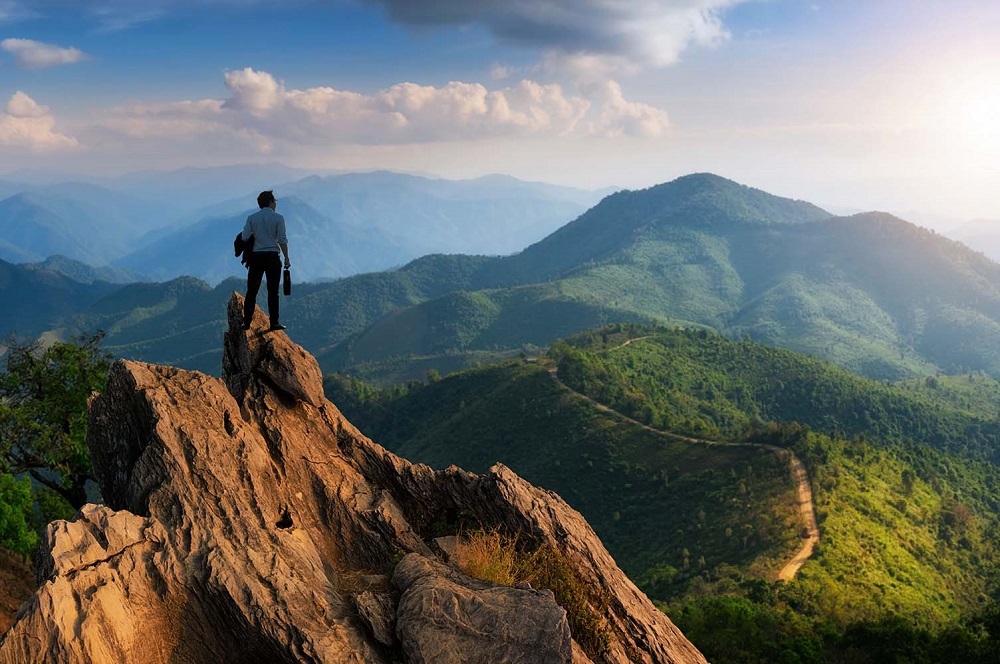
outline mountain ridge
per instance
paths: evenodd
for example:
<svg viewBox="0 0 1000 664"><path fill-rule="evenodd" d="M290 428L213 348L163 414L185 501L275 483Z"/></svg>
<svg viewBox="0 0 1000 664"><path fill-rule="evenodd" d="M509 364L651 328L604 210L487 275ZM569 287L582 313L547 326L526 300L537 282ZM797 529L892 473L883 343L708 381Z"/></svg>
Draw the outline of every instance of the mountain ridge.
<svg viewBox="0 0 1000 664"><path fill-rule="evenodd" d="M715 176L692 175L644 191L615 193L557 231L513 256L432 255L412 261L393 271L358 275L327 284L299 284L285 317L328 371L348 369L362 356L361 376L405 381L436 365L449 371L478 362L483 353L510 355L607 322L626 321L706 326L738 339L744 336L830 360L863 375L887 379L978 370L1000 376L1000 268L979 253L881 212L835 218L809 203L776 197ZM206 329L222 329L213 308L179 301L177 307L192 310L186 320L200 320L187 341L182 329L151 358L177 362L220 347L202 342ZM153 295L142 309L166 328L178 329L168 311L155 318L160 299ZM115 328L117 321L103 314L77 319L80 326ZM216 307L228 294L224 287L211 296Z"/></svg>

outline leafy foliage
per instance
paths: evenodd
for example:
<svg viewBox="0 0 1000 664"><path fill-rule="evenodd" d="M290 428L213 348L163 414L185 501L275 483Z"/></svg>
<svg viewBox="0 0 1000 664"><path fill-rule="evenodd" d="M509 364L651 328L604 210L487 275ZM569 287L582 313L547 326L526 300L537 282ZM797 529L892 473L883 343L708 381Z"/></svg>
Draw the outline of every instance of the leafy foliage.
<svg viewBox="0 0 1000 664"><path fill-rule="evenodd" d="M93 391L104 390L110 359L100 348L101 334L80 338L80 343L56 343L42 350L37 344L12 344L7 358L7 371L0 375L0 463L4 472L15 474L28 473L37 481L57 492L76 508L86 503L85 485L92 472L86 445L87 399Z"/></svg>
<svg viewBox="0 0 1000 664"><path fill-rule="evenodd" d="M656 328L632 325L616 325L574 337L553 348L563 380L582 393L657 428L710 437L733 439L768 422L799 422L826 433L843 437L863 436L885 442L923 443L961 453L971 458L1000 461L1000 419L986 399L942 398L909 382L898 386L862 378L829 364L789 351L749 341L732 341L704 330ZM992 386L987 395L995 393L997 382L984 378L984 386Z"/></svg>
<svg viewBox="0 0 1000 664"><path fill-rule="evenodd" d="M27 479L18 480L6 473L0 473L0 548L8 549L28 556L32 552L37 542L37 535L31 527L32 507L32 495L30 483Z"/></svg>
<svg viewBox="0 0 1000 664"><path fill-rule="evenodd" d="M757 601L735 595L722 595L691 599L669 610L673 620L713 664L823 664L829 662L868 664L905 662L915 664L994 664L1000 661L1000 623L997 619L998 611L994 608L962 622L942 628L921 628L903 616L891 616L872 621L857 621L844 628L798 613L774 595Z"/></svg>

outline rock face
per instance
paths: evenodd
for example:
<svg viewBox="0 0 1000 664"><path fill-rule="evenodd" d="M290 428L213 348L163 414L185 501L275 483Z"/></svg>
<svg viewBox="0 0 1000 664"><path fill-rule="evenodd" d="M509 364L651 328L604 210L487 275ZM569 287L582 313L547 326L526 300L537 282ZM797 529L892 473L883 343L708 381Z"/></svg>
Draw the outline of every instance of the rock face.
<svg viewBox="0 0 1000 664"><path fill-rule="evenodd" d="M32 569L28 561L18 554L0 548L0 634L4 633L10 627L21 604L33 593L34 589Z"/></svg>
<svg viewBox="0 0 1000 664"><path fill-rule="evenodd" d="M251 332L241 330L242 298L235 293L229 305L222 380L194 372L122 360L113 365L106 392L92 400L88 445L107 506L85 506L73 521L50 523L38 572L40 585L0 644L0 663L52 662L586 662L587 657L571 637L565 613L548 590L500 587L472 579L439 561L429 544L461 515L472 515L481 526L517 534L521 542L553 548L572 566L582 582L602 595L608 644L593 661L686 663L706 660L621 572L585 520L555 494L534 487L500 464L479 477L454 467L441 471L404 461L366 438L324 397L320 371L314 359L281 332L266 332L267 317L258 309Z"/></svg>

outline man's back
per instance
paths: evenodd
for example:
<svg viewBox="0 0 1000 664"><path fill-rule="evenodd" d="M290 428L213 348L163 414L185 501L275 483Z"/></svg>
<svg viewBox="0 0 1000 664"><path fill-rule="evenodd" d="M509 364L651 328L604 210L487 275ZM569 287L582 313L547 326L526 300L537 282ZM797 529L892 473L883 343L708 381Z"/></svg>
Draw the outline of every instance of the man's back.
<svg viewBox="0 0 1000 664"><path fill-rule="evenodd" d="M287 244L285 224L284 218L269 207L265 207L252 214L248 217L243 232L244 240L249 239L250 234L254 236L253 252L279 252L279 244Z"/></svg>

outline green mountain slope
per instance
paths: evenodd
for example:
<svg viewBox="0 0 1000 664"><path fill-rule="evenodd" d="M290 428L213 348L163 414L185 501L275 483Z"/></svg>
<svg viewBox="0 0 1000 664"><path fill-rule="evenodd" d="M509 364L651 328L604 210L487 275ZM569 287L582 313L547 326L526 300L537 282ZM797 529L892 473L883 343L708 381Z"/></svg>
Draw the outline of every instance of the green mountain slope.
<svg viewBox="0 0 1000 664"><path fill-rule="evenodd" d="M525 343L544 345L575 326L579 331L598 321L640 320L704 325L734 337L745 336L826 359L868 376L891 379L933 373L979 370L1000 376L1000 266L963 246L884 214L870 214L833 219L814 206L771 196L710 175L697 175L639 192L623 192L609 197L585 215L520 254L484 266L480 278L485 297L472 298L484 308L423 302L401 329L394 324L393 343L383 336L389 323L371 328L358 343L369 348L365 360L408 356L423 357L493 348L515 349ZM527 326L495 328L489 320L532 320ZM350 363L332 356L324 366L348 370ZM475 329L477 333L448 337L448 329ZM565 312L582 309L590 313L576 317ZM453 321L427 314L448 312Z"/></svg>
<svg viewBox="0 0 1000 664"><path fill-rule="evenodd" d="M348 417L373 438L408 457L440 467L453 463L478 471L499 460L541 486L555 490L588 518L623 568L654 598L669 601L670 615L702 636L698 645L715 661L774 661L787 649L804 661L883 661L851 658L852 647L876 648L872 630L888 638L919 634L927 652L950 629L967 636L955 653L979 652L959 621L980 611L998 583L998 466L977 459L997 440L995 425L980 406L956 407L956 397L936 398L928 385L887 386L794 353L697 332L614 326L554 347L565 382L657 426L720 439L779 446L793 450L809 469L821 535L820 546L792 583L773 584L774 573L797 547L800 524L787 466L762 448L709 446L676 441L599 408L549 376L545 365L513 362L458 374L424 384L378 390L341 375L328 378L327 391ZM954 440L951 428L981 432L980 447L962 447L963 456L943 451L928 443ZM733 630L740 631L741 654L730 656ZM710 609L719 621L716 630L702 620ZM635 334L649 338L621 346Z"/></svg>
<svg viewBox="0 0 1000 664"><path fill-rule="evenodd" d="M621 325L573 338L555 348L564 382L575 389L655 427L696 435L732 439L768 422L798 422L829 435L862 436L887 443L925 444L972 458L1000 463L1000 420L984 401L969 401L964 407L956 400L910 385L892 385L859 377L835 366L793 352L748 341L734 342L708 332ZM1000 383L983 377L980 390L993 395ZM959 387L962 381L947 381Z"/></svg>
<svg viewBox="0 0 1000 664"><path fill-rule="evenodd" d="M345 378L329 378L327 390L344 413L365 432L405 457L441 468L453 463L481 473L499 460L536 485L556 491L587 518L625 571L648 586L726 564L758 570L761 575L776 574L784 555L790 556L798 544L795 497L787 465L770 452L750 447L713 448L669 440L600 410L553 380L545 367L515 361L451 376L406 394L376 393Z"/></svg>
<svg viewBox="0 0 1000 664"><path fill-rule="evenodd" d="M350 371L381 384L418 378L428 370L454 371L492 357L516 355L594 326L623 321L702 326L734 338L749 338L813 355L869 377L885 379L980 371L1000 377L1000 266L964 246L887 215L873 213L844 218L833 217L811 204L776 197L711 175L698 174L642 191L616 193L571 223L515 256L496 258L453 255L424 257L392 272L358 275L331 283L298 285L283 314L297 339L316 354L325 371ZM212 309L193 318L221 325L221 309ZM157 295L140 306L154 309ZM169 355L170 359L197 355L193 352Z"/></svg>
<svg viewBox="0 0 1000 664"><path fill-rule="evenodd" d="M217 375L221 366L222 331L226 328L225 305L233 291L245 292L245 279L228 279L213 287L198 279L183 277L168 282L132 284L109 293L81 315L76 316L68 323L72 329L84 331L102 329L108 332L105 345L110 352L125 357L189 368ZM483 265L498 259L466 256L427 256L397 271L358 275L332 283L295 284L291 298L282 298L282 321L289 325L297 341L318 354L358 334L383 316L448 292L453 284L471 286ZM266 296L263 287L257 303L266 308Z"/></svg>
<svg viewBox="0 0 1000 664"><path fill-rule="evenodd" d="M811 204L778 197L708 173L689 175L642 191L623 191L609 196L577 219L515 256L504 266L505 278L516 283L532 282L561 276L590 261L599 262L630 246L649 232L669 228L688 228L698 231L722 231L746 225L757 227L804 223L829 218L830 214Z"/></svg>
<svg viewBox="0 0 1000 664"><path fill-rule="evenodd" d="M85 310L89 305L120 286L104 282L82 283L56 271L28 265L13 265L0 260L0 308L4 315L0 318L0 337L13 333L22 337L31 337L63 325L67 316Z"/></svg>

